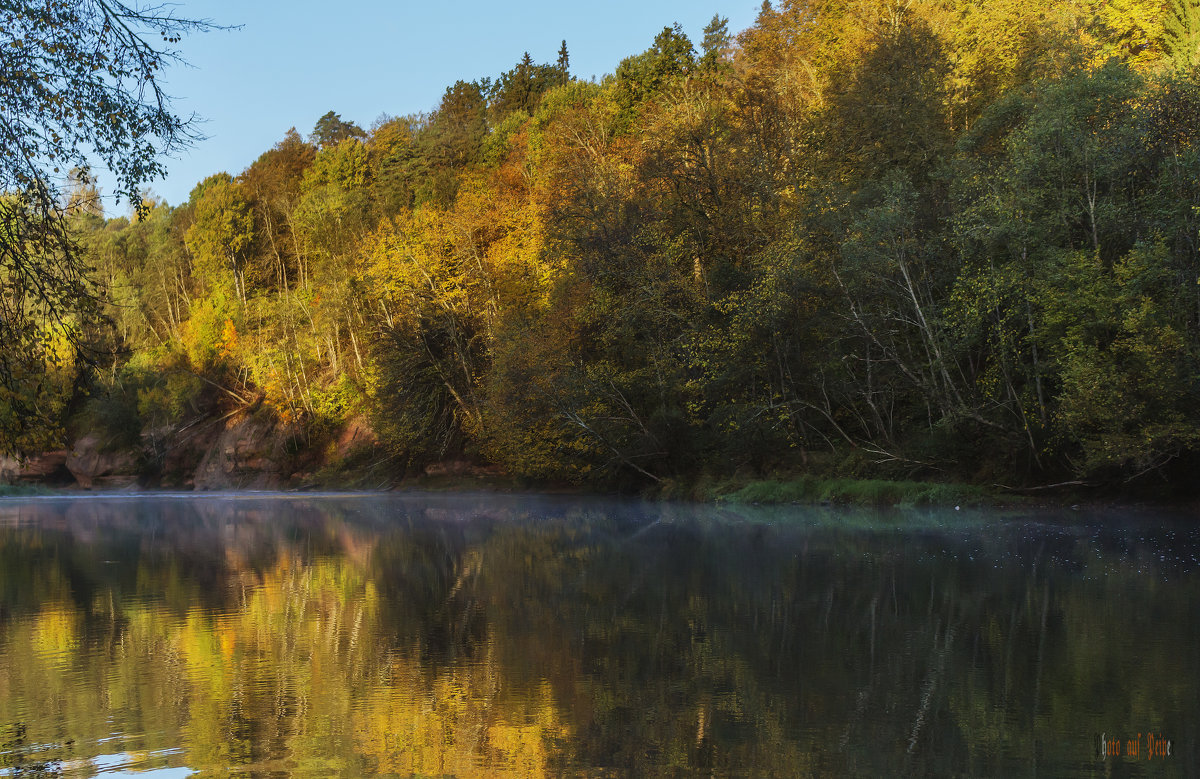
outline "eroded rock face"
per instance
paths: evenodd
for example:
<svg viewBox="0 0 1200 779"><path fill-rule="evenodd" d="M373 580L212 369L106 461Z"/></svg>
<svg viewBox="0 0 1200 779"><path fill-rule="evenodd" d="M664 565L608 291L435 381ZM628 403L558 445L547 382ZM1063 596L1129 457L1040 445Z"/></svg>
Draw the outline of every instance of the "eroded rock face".
<svg viewBox="0 0 1200 779"><path fill-rule="evenodd" d="M22 461L10 456L0 457L0 483L14 484L21 483L31 483L57 485L71 482L72 474L65 468L69 454L68 450L55 450L32 456Z"/></svg>
<svg viewBox="0 0 1200 779"><path fill-rule="evenodd" d="M317 444L304 440L300 431L266 413L248 411L229 416L211 416L178 430L164 429L143 432L141 447L111 449L103 436L88 433L75 441L70 449L44 453L22 460L0 456L0 483L27 483L88 489L118 489L139 484L150 487L205 490L280 489L305 485L316 470L374 450L379 441L364 418L351 419L331 438Z"/></svg>
<svg viewBox="0 0 1200 779"><path fill-rule="evenodd" d="M375 448L379 443L378 439L370 425L363 417L355 416L348 421L336 439L336 456L340 459L344 460L361 450Z"/></svg>
<svg viewBox="0 0 1200 779"><path fill-rule="evenodd" d="M137 482L141 470L136 453L128 450L104 451L103 442L97 437L88 435L78 439L65 458L65 465L79 486L86 489L98 488L117 488L131 486Z"/></svg>
<svg viewBox="0 0 1200 779"><path fill-rule="evenodd" d="M208 447L195 472L191 485L198 490L261 489L279 489L285 486L286 476L284 464L288 459L285 449L286 436L274 422L253 416L230 419Z"/></svg>

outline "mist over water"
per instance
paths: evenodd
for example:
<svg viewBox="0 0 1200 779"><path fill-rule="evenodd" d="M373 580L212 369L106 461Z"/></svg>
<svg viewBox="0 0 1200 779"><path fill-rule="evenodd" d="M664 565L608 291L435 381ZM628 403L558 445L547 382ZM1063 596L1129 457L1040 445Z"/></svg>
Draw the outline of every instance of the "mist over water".
<svg viewBox="0 0 1200 779"><path fill-rule="evenodd" d="M1187 776L1200 764L1200 528L1191 518L1141 512L985 512L735 508L596 499L476 494L300 495L242 494L0 499L0 776L295 776L430 775L487 776L806 775Z"/></svg>

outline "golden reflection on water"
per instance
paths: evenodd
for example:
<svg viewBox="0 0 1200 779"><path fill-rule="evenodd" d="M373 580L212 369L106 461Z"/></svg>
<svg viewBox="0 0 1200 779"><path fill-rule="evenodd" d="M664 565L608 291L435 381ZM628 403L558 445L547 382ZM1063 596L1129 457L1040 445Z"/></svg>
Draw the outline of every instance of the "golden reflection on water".
<svg viewBox="0 0 1200 779"><path fill-rule="evenodd" d="M1010 537L969 528L905 531L779 524L772 515L725 516L571 503L496 508L492 499L316 499L275 504L255 501L50 501L0 510L0 775L91 776L103 770L192 770L198 775L399 776L597 776L703 772L725 775L1029 772L1050 764L1064 774L1090 775L1106 764L1086 751L1093 727L1178 729L1197 710L1196 599L1195 532L1182 544L1109 549L1087 533L1042 530ZM1129 619L1155 622L1137 645L1103 638Z"/></svg>
<svg viewBox="0 0 1200 779"><path fill-rule="evenodd" d="M136 600L107 615L120 629L120 638L105 647L83 645L84 621L95 616L68 602L53 600L5 631L1 654L10 673L0 674L0 702L5 712L23 711L100 742L106 735L93 726L100 721L124 727L123 735L180 745L190 766L218 770L240 763L262 771L341 772L359 768L372 773L473 776L552 776L549 749L570 737L547 680L523 688L507 685L489 637L480 654L430 671L414 658L380 648L387 643L379 625L378 593L361 568L344 559L323 557L308 563L286 554L264 571L236 575L237 607L226 612L195 608L178 615L154 601ZM129 764L143 765L145 753L131 752Z"/></svg>

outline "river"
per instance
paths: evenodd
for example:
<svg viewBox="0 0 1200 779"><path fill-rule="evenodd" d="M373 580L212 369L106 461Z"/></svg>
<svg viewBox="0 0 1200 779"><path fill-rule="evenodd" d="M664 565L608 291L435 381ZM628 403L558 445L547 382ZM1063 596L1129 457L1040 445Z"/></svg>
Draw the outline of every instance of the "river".
<svg viewBox="0 0 1200 779"><path fill-rule="evenodd" d="M1134 510L989 511L726 507L576 497L398 493L392 494L91 495L0 499L0 776L522 776L1027 776L1190 776L1200 770L1200 525L1193 517Z"/></svg>

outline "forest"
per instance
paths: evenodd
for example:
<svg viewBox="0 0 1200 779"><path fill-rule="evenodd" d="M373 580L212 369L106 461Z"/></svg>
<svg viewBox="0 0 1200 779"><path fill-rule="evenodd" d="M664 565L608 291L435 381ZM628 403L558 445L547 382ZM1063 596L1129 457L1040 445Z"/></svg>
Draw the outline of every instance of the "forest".
<svg viewBox="0 0 1200 779"><path fill-rule="evenodd" d="M130 451L145 479L166 481L196 428L252 416L286 432L289 475L342 456L404 476L450 461L493 467L524 481L682 492L727 478L809 474L1033 486L1054 483L1190 486L1200 447L1200 0L860 0L766 1L752 27L737 34L717 15L695 43L675 24L597 82L572 77L566 41L555 64L524 57L504 74L451 84L434 111L357 124L330 110L306 136L293 128L244 171L207 177L176 207L149 197L128 217L108 217L97 204L99 182L79 170L65 209L90 268L68 316L42 318L33 350L12 366L0 403L0 443L26 456L92 437L107 451ZM369 451L341 451L338 438L351 425L369 429ZM22 288L6 275L2 295L8 308Z"/></svg>

